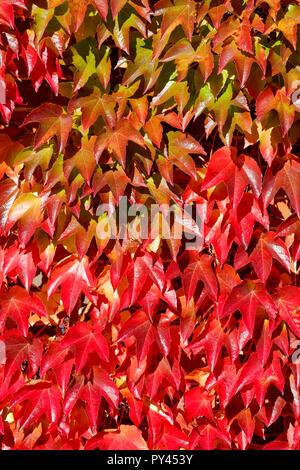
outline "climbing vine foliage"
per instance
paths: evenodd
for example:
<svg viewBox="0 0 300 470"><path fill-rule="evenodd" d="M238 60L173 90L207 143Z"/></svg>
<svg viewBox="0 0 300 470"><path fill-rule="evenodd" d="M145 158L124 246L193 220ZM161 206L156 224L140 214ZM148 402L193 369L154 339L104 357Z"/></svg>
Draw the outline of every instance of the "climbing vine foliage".
<svg viewBox="0 0 300 470"><path fill-rule="evenodd" d="M300 42L299 37L300 1L258 0L0 0L0 448L5 449L168 449L300 449L300 365L299 361L300 321L299 263L300 259ZM180 237L159 230L165 225L172 230L176 224L185 229Z"/></svg>

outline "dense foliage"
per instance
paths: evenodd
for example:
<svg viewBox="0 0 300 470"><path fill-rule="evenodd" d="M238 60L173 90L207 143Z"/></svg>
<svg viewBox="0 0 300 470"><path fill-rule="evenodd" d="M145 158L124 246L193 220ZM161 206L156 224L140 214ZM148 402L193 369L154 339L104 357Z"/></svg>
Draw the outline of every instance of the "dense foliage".
<svg viewBox="0 0 300 470"><path fill-rule="evenodd" d="M300 161L299 156L300 98L300 1L258 0L158 0L0 0L0 150L0 401L1 405L0 440L2 449L300 449L300 364L296 361L300 331L300 298L299 275L300 245ZM189 206L195 212L183 222L197 242L189 248L187 237L165 239L160 233L143 237L139 212L112 233L110 223L125 195L130 206L151 208L156 203L163 211L157 216L162 224L168 204L175 207L175 218Z"/></svg>

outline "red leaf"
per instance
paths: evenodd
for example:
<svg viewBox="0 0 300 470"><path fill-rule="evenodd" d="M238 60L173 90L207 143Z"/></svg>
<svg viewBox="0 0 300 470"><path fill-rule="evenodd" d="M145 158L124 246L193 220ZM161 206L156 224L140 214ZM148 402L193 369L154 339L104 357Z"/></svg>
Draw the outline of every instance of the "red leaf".
<svg viewBox="0 0 300 470"><path fill-rule="evenodd" d="M50 297L55 291L60 284L61 286L62 294L62 300L66 310L69 315L75 306L81 292L82 290L85 294L85 295L91 298L90 290L95 286L95 282L88 265L88 260L86 256L82 260L78 260L75 256L72 255L59 262L52 271L48 283L48 297Z"/></svg>
<svg viewBox="0 0 300 470"><path fill-rule="evenodd" d="M285 244L279 239L275 239L275 232L268 232L265 236L261 237L258 242L251 254L250 259L257 274L261 281L265 283L268 278L271 271L272 265L272 257L278 261L290 272L290 256L287 248Z"/></svg>
<svg viewBox="0 0 300 470"><path fill-rule="evenodd" d="M288 160L285 164L281 171L277 172L274 187L274 191L278 192L277 191L280 187L284 189L288 196L293 207L299 218L300 218L300 186L299 182L300 168L300 164L295 160Z"/></svg>
<svg viewBox="0 0 300 470"><path fill-rule="evenodd" d="M300 338L300 313L296 313L299 311L300 299L300 289L294 286L286 286L279 289L278 292L277 302L279 314L291 329L296 336Z"/></svg>
<svg viewBox="0 0 300 470"><path fill-rule="evenodd" d="M116 158L122 165L125 169L126 155L126 148L129 140L143 147L145 146L144 141L141 135L132 125L128 120L124 118L119 121L114 129L106 129L97 139L95 146L95 155L98 162L105 148L107 148L114 152Z"/></svg>
<svg viewBox="0 0 300 470"><path fill-rule="evenodd" d="M41 360L43 351L43 345L38 339L34 339L32 344L17 331L13 329L5 334L6 353L6 357L5 372L6 376L10 378L12 375L20 366L25 360L28 360L30 367L28 374L32 376L36 373L40 365Z"/></svg>
<svg viewBox="0 0 300 470"><path fill-rule="evenodd" d="M200 417L204 416L205 417L212 422L214 422L214 417L212 409L212 405L213 397L208 395L206 391L202 390L200 387L195 387L185 393L184 398L185 408L187 412L187 416L190 421L195 417Z"/></svg>
<svg viewBox="0 0 300 470"><path fill-rule="evenodd" d="M142 436L141 432L136 426L130 425L121 425L118 430L106 430L106 432L102 432L90 439L85 446L85 450L91 450L97 448L104 450L147 450L148 448L146 443Z"/></svg>
<svg viewBox="0 0 300 470"><path fill-rule="evenodd" d="M241 284L233 288L225 303L222 316L226 316L238 310L242 313L244 320L250 334L252 334L254 327L256 310L257 306L261 306L265 308L273 325L277 314L277 310L272 299L265 289L264 285L260 283L247 280Z"/></svg>
<svg viewBox="0 0 300 470"><path fill-rule="evenodd" d="M173 3L162 1L155 5L159 11L161 5L165 10L161 26L162 39L167 35L169 35L177 26L181 24L189 40L191 41L193 31L194 27L195 17L195 4L193 0L181 1L183 0L177 0Z"/></svg>
<svg viewBox="0 0 300 470"><path fill-rule="evenodd" d="M41 316L47 317L47 313L45 307L39 298L35 294L31 295L24 289L18 286L13 286L9 292L1 293L0 298L1 309L0 310L0 331L3 331L5 324L6 318L9 317L14 320L23 335L27 337L28 331L28 317L31 311Z"/></svg>
<svg viewBox="0 0 300 470"><path fill-rule="evenodd" d="M97 326L94 330L92 326L86 323L81 322L71 328L64 337L60 345L60 349L63 350L71 348L74 350L76 371L79 372L84 366L87 361L89 353L96 352L99 358L107 362L109 358L109 349L105 339L101 333L101 329Z"/></svg>
<svg viewBox="0 0 300 470"><path fill-rule="evenodd" d="M165 421L161 439L158 442L156 446L157 450L169 449L174 450L182 449L187 449L189 440L187 434L186 434L176 426L169 423Z"/></svg>
<svg viewBox="0 0 300 470"><path fill-rule="evenodd" d="M208 255L203 255L198 259L191 259L191 261L188 265L183 274L183 284L185 292L186 297L186 301L188 304L195 291L198 282L201 280L204 284L207 290L214 300L218 299L217 298L218 289L216 279L212 266L212 258Z"/></svg>
<svg viewBox="0 0 300 470"><path fill-rule="evenodd" d="M39 122L40 124L35 136L34 145L34 149L36 149L48 141L52 136L57 135L59 147L59 152L63 151L67 143L68 137L73 124L73 118L68 114L64 114L61 106L51 103L44 103L29 114L25 119L22 126L34 122Z"/></svg>
<svg viewBox="0 0 300 470"><path fill-rule="evenodd" d="M10 406L12 407L18 404L22 404L22 411L20 419L20 426L25 427L38 420L42 415L46 415L50 423L57 423L61 412L61 395L57 387L50 382L42 381L37 381L36 383L27 385L17 392L12 399Z"/></svg>
<svg viewBox="0 0 300 470"><path fill-rule="evenodd" d="M155 340L154 328L147 316L141 309L133 315L123 326L118 336L118 342L124 341L134 335L136 342L137 355L139 364L144 360L148 353L151 346Z"/></svg>

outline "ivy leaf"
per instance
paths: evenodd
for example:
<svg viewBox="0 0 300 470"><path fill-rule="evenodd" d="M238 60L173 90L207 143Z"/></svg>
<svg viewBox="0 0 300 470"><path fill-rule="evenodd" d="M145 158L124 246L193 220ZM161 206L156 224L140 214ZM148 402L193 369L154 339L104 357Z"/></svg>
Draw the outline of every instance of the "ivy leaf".
<svg viewBox="0 0 300 470"><path fill-rule="evenodd" d="M58 367L63 367L63 364L66 357L68 353L68 351L60 349L58 344L56 342L52 342L54 343L51 343L48 349L43 356L41 363L40 371L41 377L44 377L47 372L50 368L54 369Z"/></svg>
<svg viewBox="0 0 300 470"><path fill-rule="evenodd" d="M171 448L175 450L182 449L180 448L186 449L188 446L188 436L180 429L178 427L167 422L165 422L163 426L163 430L161 438L157 445L158 449L167 449Z"/></svg>
<svg viewBox="0 0 300 470"><path fill-rule="evenodd" d="M233 208L236 209L242 198L246 185L249 184L252 186L253 192L256 198L258 198L261 192L262 186L262 177L261 172L256 162L252 158L242 154L238 157L236 157L236 150L233 148L223 147L212 154L202 186L202 190L208 189L222 182L226 184L231 201L232 199Z"/></svg>
<svg viewBox="0 0 300 470"><path fill-rule="evenodd" d="M63 151L67 143L68 137L73 124L73 118L68 114L64 114L62 106L51 103L44 103L29 114L25 119L22 126L35 122L39 122L40 124L35 136L34 143L34 150L47 142L52 136L58 136L59 152Z"/></svg>
<svg viewBox="0 0 300 470"><path fill-rule="evenodd" d="M157 13L163 12L163 17L161 27L162 41L165 36L170 35L175 28L180 25L182 26L186 35L191 42L196 16L196 8L194 0L187 0L186 2L182 0L177 0L171 3L169 0L160 0L156 5Z"/></svg>
<svg viewBox="0 0 300 470"><path fill-rule="evenodd" d="M262 306L266 310L273 326L277 313L277 309L270 295L265 290L264 284L258 282L254 282L246 279L243 283L233 288L224 305L222 316L226 316L233 313L238 310L242 313L245 323L250 334L253 333L256 311L257 306Z"/></svg>
<svg viewBox="0 0 300 470"><path fill-rule="evenodd" d="M72 48L73 56L73 63L76 68L74 75L74 83L73 92L76 92L85 85L88 80L96 71L96 59L94 51L92 49L91 45L89 45L88 54L81 50L81 43L80 43Z"/></svg>
<svg viewBox="0 0 300 470"><path fill-rule="evenodd" d="M113 18L114 20L116 16L126 3L126 0L111 0L110 3L111 8L113 16Z"/></svg>
<svg viewBox="0 0 300 470"><path fill-rule="evenodd" d="M145 358L151 346L155 340L154 328L146 315L143 311L139 311L134 314L124 325L121 330L118 337L118 342L123 341L132 336L134 336L136 340L137 357L140 364Z"/></svg>
<svg viewBox="0 0 300 470"><path fill-rule="evenodd" d="M115 156L121 165L125 168L126 158L126 149L129 140L141 146L141 147L145 147L144 141L141 135L132 125L127 119L124 118L118 121L114 129L110 129L106 128L98 137L95 146L95 154L97 161L98 161L102 154L104 149L108 148L109 150L113 151Z"/></svg>
<svg viewBox="0 0 300 470"><path fill-rule="evenodd" d="M12 330L7 332L5 336L6 350L6 359L5 372L6 376L10 378L13 374L20 366L27 359L30 365L30 369L28 372L31 376L35 375L40 365L43 352L43 345L40 340L35 338L32 343L32 344L17 331L16 330Z"/></svg>
<svg viewBox="0 0 300 470"><path fill-rule="evenodd" d="M265 236L261 237L258 242L251 254L250 259L257 274L261 281L265 283L268 278L271 271L272 265L272 258L276 259L280 263L286 268L289 273L290 269L290 256L287 248L285 244L279 239L275 239L275 232L268 232Z"/></svg>
<svg viewBox="0 0 300 470"><path fill-rule="evenodd" d="M119 202L125 191L126 186L130 183L130 180L121 167L119 167L116 171L110 170L104 173L100 170L96 171L93 180L93 189L94 195L103 189L107 185L111 191L115 199L117 206Z"/></svg>
<svg viewBox="0 0 300 470"><path fill-rule="evenodd" d="M145 23L136 13L135 9L127 2L124 7L116 17L114 22L113 37L117 47L129 54L129 44L130 28L134 28L141 33L143 37L146 37L146 28Z"/></svg>
<svg viewBox="0 0 300 470"><path fill-rule="evenodd" d="M141 432L136 426L132 425L122 425L121 423L119 430L112 430L105 432L101 432L88 441L85 447L85 450L91 450L97 448L104 450L110 450L114 449L125 450L147 450L148 448L146 443L142 436Z"/></svg>
<svg viewBox="0 0 300 470"><path fill-rule="evenodd" d="M190 262L184 271L183 276L183 284L185 292L187 305L189 303L195 291L197 284L201 280L212 298L216 299L218 290L216 278L211 265L213 259L208 255L203 255L198 259L192 256Z"/></svg>
<svg viewBox="0 0 300 470"><path fill-rule="evenodd" d="M44 305L36 295L31 295L24 289L18 286L13 286L9 292L4 292L0 294L1 309L0 310L0 331L3 331L7 317L13 319L16 323L22 334L26 337L28 333L28 318L31 311L42 317L47 317L47 312Z"/></svg>
<svg viewBox="0 0 300 470"><path fill-rule="evenodd" d="M96 165L96 162L94 154L94 149L96 137L92 136L89 140L86 136L82 138L82 144L80 149L74 156L69 159L64 161L64 173L67 179L68 178L73 168L76 167L84 178L89 184Z"/></svg>
<svg viewBox="0 0 300 470"><path fill-rule="evenodd" d="M57 423L61 412L61 394L57 387L50 382L38 380L35 384L30 383L17 392L11 401L10 406L13 407L21 403L21 411L19 415L20 426L25 427L38 420L41 416L45 414L50 423Z"/></svg>
<svg viewBox="0 0 300 470"><path fill-rule="evenodd" d="M87 256L80 260L75 255L71 255L58 263L52 271L48 283L48 297L50 297L61 284L61 292L63 304L69 315L75 306L80 294L83 291L87 297L92 298L90 290L95 286L94 278L89 268Z"/></svg>
<svg viewBox="0 0 300 470"><path fill-rule="evenodd" d="M4 0L1 2L0 9L0 24L2 24L11 28L14 28L14 12L13 7L14 5L20 8L25 9L26 9L26 7L25 3L21 0Z"/></svg>
<svg viewBox="0 0 300 470"><path fill-rule="evenodd" d="M97 422L100 404L103 396L109 404L113 411L118 407L119 401L119 392L114 383L109 376L105 370L94 367L93 370L93 382L88 382L81 390L79 395L80 399L86 403L87 413L89 417L89 421L91 424L93 429L96 430L97 426Z"/></svg>
<svg viewBox="0 0 300 470"><path fill-rule="evenodd" d="M138 78L142 76L145 83L144 85L145 91L151 88L156 82L158 78L161 71L161 65L159 68L157 60L152 60L152 50L143 46L138 44L137 49L136 55L133 61L129 61L123 77L122 86L130 85Z"/></svg>
<svg viewBox="0 0 300 470"><path fill-rule="evenodd" d="M93 383L104 397L109 404L117 410L119 404L120 394L114 382L110 377L108 373L102 368L94 367L93 370L94 377L93 378Z"/></svg>
<svg viewBox="0 0 300 470"><path fill-rule="evenodd" d="M10 209L13 205L16 198L19 192L18 186L15 182L8 178L0 182L0 226L2 231L5 230L8 214Z"/></svg>
<svg viewBox="0 0 300 470"><path fill-rule="evenodd" d="M178 391L179 385L178 381L176 381L176 377L171 368L167 358L163 358L159 363L155 371L151 374L147 375L147 379L146 384L147 390L152 400L156 395L159 388L165 384L169 384Z"/></svg>
<svg viewBox="0 0 300 470"><path fill-rule="evenodd" d="M101 330L98 326L94 330L91 325L81 322L71 328L64 337L60 345L60 349L63 350L72 348L74 350L76 371L79 372L84 366L87 361L89 353L96 352L99 358L107 362L109 358L109 351L107 343L101 332Z"/></svg>
<svg viewBox="0 0 300 470"><path fill-rule="evenodd" d="M175 163L178 167L191 176L195 179L197 178L196 172L196 168L195 164L193 160L188 154L205 154L203 147L194 139L190 135L185 135L180 132L170 132L167 134L169 145L168 147L169 151L169 159Z"/></svg>
<svg viewBox="0 0 300 470"><path fill-rule="evenodd" d="M108 11L108 0L73 0L68 3L69 8L73 19L75 32L78 30L84 19L86 11L88 5L91 4L95 7L105 21ZM49 0L48 2L49 8L53 8L58 6L65 2L65 0Z"/></svg>
<svg viewBox="0 0 300 470"><path fill-rule="evenodd" d="M300 325L299 320L300 316L299 311L300 291L298 287L292 286L285 286L285 287L278 289L277 302L279 313L281 317L287 324L291 329L296 336L300 338Z"/></svg>
<svg viewBox="0 0 300 470"><path fill-rule="evenodd" d="M187 347L195 354L199 353L204 347L208 363L212 371L214 371L216 366L217 366L219 357L221 353L222 347L226 341L226 336L220 323L220 322L215 319L211 320L207 326L204 337Z"/></svg>
<svg viewBox="0 0 300 470"><path fill-rule="evenodd" d="M205 390L203 390L199 387L194 387L187 392L184 396L184 405L188 415L189 419L193 419L195 417L201 417L203 416L209 420L209 421L214 422L214 417L212 409L212 397L209 396Z"/></svg>
<svg viewBox="0 0 300 470"><path fill-rule="evenodd" d="M9 231L18 220L19 238L20 243L23 249L37 228L40 224L42 219L41 206L41 199L32 193L27 193L19 196L14 202L9 210L7 217L6 226L6 230Z"/></svg>
<svg viewBox="0 0 300 470"><path fill-rule="evenodd" d="M275 95L271 87L267 87L261 92L257 98L256 109L257 116L259 121L268 113L273 109L277 111L279 118L280 123L284 137L292 126L294 119L295 109L288 96L284 88L276 91Z"/></svg>
<svg viewBox="0 0 300 470"><path fill-rule="evenodd" d="M300 219L300 186L299 181L300 167L300 163L292 159L287 161L282 169L276 175L274 190L276 193L279 187L285 190L290 200L292 205L298 216Z"/></svg>
<svg viewBox="0 0 300 470"><path fill-rule="evenodd" d="M73 98L69 101L68 108L69 113L72 113L76 108L81 108L82 114L82 126L84 131L90 128L95 122L99 116L103 117L107 125L114 128L115 122L115 102L111 96L107 94L101 95L100 91L96 89L93 93L85 97L77 98Z"/></svg>

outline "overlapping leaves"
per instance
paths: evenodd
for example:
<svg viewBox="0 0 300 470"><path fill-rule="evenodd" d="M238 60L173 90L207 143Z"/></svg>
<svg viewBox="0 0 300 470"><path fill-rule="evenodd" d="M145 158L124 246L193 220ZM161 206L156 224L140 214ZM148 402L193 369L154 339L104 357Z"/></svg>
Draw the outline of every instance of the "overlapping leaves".
<svg viewBox="0 0 300 470"><path fill-rule="evenodd" d="M299 147L299 2L159 0L34 1L0 1L0 112L2 116L0 174L0 355L1 447L25 449L214 449L299 448L299 365L295 357L300 336L299 309L300 212ZM167 208L171 205L175 224L180 219L189 238L165 238L159 233L138 231L144 219L138 212L124 225L112 224L114 213L122 210L123 196L135 208L158 205L162 213L155 219L160 227L167 221ZM196 241L189 250L191 236Z"/></svg>

